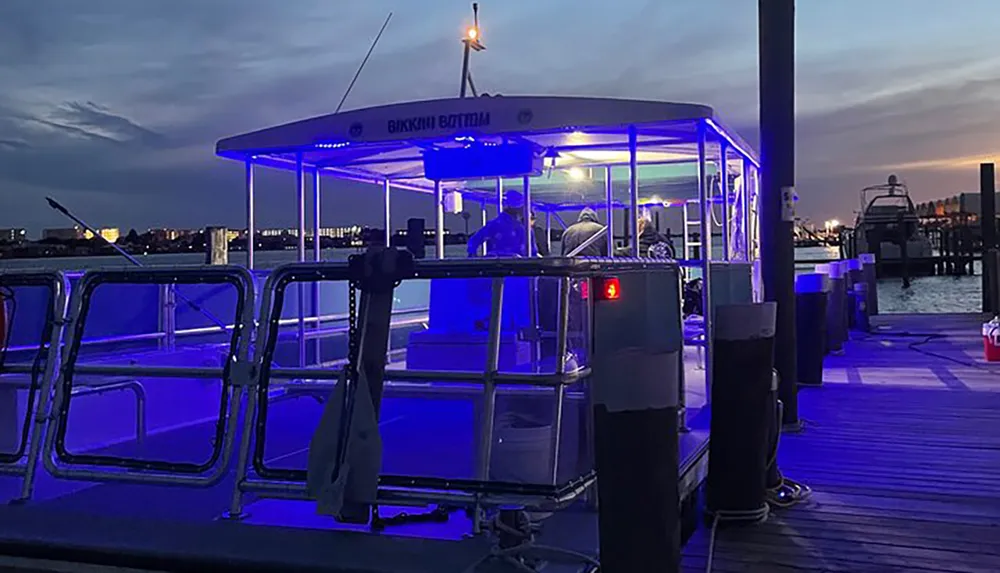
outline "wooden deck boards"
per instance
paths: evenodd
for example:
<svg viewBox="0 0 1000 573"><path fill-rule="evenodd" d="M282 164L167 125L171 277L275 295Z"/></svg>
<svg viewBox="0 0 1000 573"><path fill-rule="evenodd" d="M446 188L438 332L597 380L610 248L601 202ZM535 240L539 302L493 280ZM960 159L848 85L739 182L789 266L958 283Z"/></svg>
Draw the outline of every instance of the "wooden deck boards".
<svg viewBox="0 0 1000 573"><path fill-rule="evenodd" d="M778 459L783 473L814 488L813 498L798 507L774 512L767 522L758 526L720 529L716 542L713 571L779 573L796 571L888 573L892 571L986 573L1000 572L1000 367L983 364L978 316L903 316L882 318L879 333L852 341L844 355L829 358L825 386L800 391L800 415L806 422L803 433L783 436ZM684 549L683 571L705 571L709 537L707 528L699 530ZM904 336L900 334L948 334L947 338ZM930 341L912 348L912 342Z"/></svg>

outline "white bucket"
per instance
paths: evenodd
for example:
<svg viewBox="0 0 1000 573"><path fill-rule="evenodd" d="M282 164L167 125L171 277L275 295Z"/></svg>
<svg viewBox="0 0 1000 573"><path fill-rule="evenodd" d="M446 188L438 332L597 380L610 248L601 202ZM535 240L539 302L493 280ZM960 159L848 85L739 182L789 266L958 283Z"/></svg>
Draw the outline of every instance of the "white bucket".
<svg viewBox="0 0 1000 573"><path fill-rule="evenodd" d="M496 438L492 450L490 474L492 480L512 483L535 484L551 484L551 465L552 425L533 427L514 427L509 419L499 419L495 433Z"/></svg>
<svg viewBox="0 0 1000 573"><path fill-rule="evenodd" d="M490 479L510 483L539 484L550 484L552 480L551 471L552 425L532 427L518 427L511 425L512 419L497 419L496 439L493 445L491 458ZM528 511L528 517L536 523L551 516L551 512Z"/></svg>

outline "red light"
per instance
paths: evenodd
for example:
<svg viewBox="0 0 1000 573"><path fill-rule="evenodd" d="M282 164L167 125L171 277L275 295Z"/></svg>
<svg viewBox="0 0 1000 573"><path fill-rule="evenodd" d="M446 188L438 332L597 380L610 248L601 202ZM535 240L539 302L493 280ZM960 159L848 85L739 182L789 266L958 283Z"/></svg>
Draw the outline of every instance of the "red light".
<svg viewBox="0 0 1000 573"><path fill-rule="evenodd" d="M579 283L579 291L581 300L587 300L589 297L589 281L584 280Z"/></svg>
<svg viewBox="0 0 1000 573"><path fill-rule="evenodd" d="M620 298L621 292L619 279L615 277L605 278L595 279L597 288L596 292L599 300L616 300Z"/></svg>

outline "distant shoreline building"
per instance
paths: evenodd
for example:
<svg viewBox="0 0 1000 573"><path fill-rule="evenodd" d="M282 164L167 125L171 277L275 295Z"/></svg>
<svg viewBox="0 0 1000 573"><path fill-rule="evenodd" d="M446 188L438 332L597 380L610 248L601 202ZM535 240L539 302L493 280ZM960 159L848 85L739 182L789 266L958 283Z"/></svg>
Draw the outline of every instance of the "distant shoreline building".
<svg viewBox="0 0 1000 573"><path fill-rule="evenodd" d="M76 226L68 228L47 228L42 230L42 240L55 240L64 241L79 240L84 238L84 232L82 228Z"/></svg>
<svg viewBox="0 0 1000 573"><path fill-rule="evenodd" d="M937 218L964 218L974 222L979 218L981 211L981 195L977 192L959 193L949 198L919 203L915 207L918 217L926 219Z"/></svg>
<svg viewBox="0 0 1000 573"><path fill-rule="evenodd" d="M119 228L102 228L97 230L98 235L109 242L115 243L121 235ZM91 231L85 231L83 239L93 239L95 236Z"/></svg>
<svg viewBox="0 0 1000 573"><path fill-rule="evenodd" d="M22 228L0 228L0 242L12 243L16 243L18 244L26 241L26 229Z"/></svg>

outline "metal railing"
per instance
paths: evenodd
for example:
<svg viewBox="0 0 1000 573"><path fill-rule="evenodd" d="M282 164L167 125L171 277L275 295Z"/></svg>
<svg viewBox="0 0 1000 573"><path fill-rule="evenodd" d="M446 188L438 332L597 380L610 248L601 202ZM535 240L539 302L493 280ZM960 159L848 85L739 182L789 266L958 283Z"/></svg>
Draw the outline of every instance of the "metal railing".
<svg viewBox="0 0 1000 573"><path fill-rule="evenodd" d="M446 371L387 369L385 375L386 384L409 382L467 383L481 384L485 414L480 421L475 479L449 479L418 476L380 475L378 499L380 503L450 503L474 507L484 504L520 503L525 505L550 507L571 501L584 492L594 480L592 471L562 484L557 484L559 439L567 386L586 378L590 372L588 367L566 370L570 285L572 279L587 279L612 273L638 272L662 268L677 268L676 263L646 259L584 259L546 258L542 259L436 260L418 261L412 279L491 279L491 304L485 368L480 371ZM290 284L314 281L349 281L349 267L343 263L297 263L276 268L269 277L263 291L255 361L258 371L256 392L249 398L237 463L237 481L229 514L235 517L242 514L244 493L252 492L265 497L292 499L307 499L305 470L276 470L267 468L264 462L264 443L267 421L267 400L273 388L290 385L279 380L308 379L311 390L315 392L326 386L331 392L341 375L341 369L283 368L271 365L277 334L276 317L280 316L285 291ZM494 406L498 384L545 387L553 389L556 395L552 441L551 484L519 484L490 482L488 477L493 439ZM499 370L499 358L504 279L546 277L559 279L560 288L555 372L551 373L504 372Z"/></svg>
<svg viewBox="0 0 1000 573"><path fill-rule="evenodd" d="M28 393L28 404L21 427L21 436L17 450L3 455L0 459L0 474L19 476L23 478L19 500L28 500L32 495L43 438L46 430L48 396L51 390L59 358L69 286L69 282L62 273L55 271L45 272L0 272L0 286L10 289L22 287L39 287L47 289L46 319L37 348L33 347L35 355L31 363L5 364L9 349L1 349L4 362L0 362L0 385L8 386L10 379L3 378L5 374L29 374L28 381L13 381L14 389L26 389ZM0 345L5 347L13 330L16 312L7 318L8 340L0 341Z"/></svg>
<svg viewBox="0 0 1000 573"><path fill-rule="evenodd" d="M219 482L225 475L232 453L239 410L245 388L253 382L249 360L250 336L254 323L254 282L249 272L239 267L203 267L103 270L85 273L74 289L70 302L63 359L52 397L53 428L46 434L44 462L48 472L57 477L74 480L163 484L207 487ZM149 378L189 378L221 381L220 404L211 456L202 463L125 458L108 455L72 453L65 446L70 402L74 396L74 386L79 375L122 378L135 380ZM104 284L166 285L195 284L229 285L236 290L237 298L229 347L222 367L161 366L136 364L77 364L93 292ZM49 410L40 404L40 412ZM43 393L42 400L47 401L48 396Z"/></svg>

